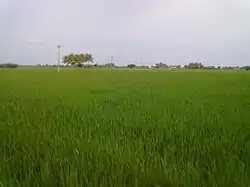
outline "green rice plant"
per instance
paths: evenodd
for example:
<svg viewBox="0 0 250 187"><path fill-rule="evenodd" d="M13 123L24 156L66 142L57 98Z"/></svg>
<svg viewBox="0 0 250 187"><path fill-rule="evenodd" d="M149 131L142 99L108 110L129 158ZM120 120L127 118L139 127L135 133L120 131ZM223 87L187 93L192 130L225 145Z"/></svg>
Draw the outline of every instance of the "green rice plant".
<svg viewBox="0 0 250 187"><path fill-rule="evenodd" d="M63 69L58 73L52 69L17 69L13 70L0 70L0 186L7 187L53 187L108 186L119 187L127 186L160 187L183 186L187 187L202 186L250 186L250 122L249 118L250 108L250 74L246 71L199 71L135 70L75 69Z"/></svg>

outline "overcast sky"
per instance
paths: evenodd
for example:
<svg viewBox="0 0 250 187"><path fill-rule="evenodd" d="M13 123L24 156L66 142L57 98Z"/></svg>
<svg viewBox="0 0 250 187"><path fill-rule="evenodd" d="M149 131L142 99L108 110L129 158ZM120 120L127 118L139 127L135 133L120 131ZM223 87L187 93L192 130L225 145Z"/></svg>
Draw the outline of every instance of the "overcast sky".
<svg viewBox="0 0 250 187"><path fill-rule="evenodd" d="M134 63L142 64L153 64L159 62L170 64L186 64L190 62L201 62L205 64L222 65L243 65L250 64L250 0L0 0L0 62L11 61L16 63L29 64L47 63L52 64L56 62L56 44L63 44L62 54L73 52L88 52L93 54L97 63L107 63L112 54L116 64Z"/></svg>

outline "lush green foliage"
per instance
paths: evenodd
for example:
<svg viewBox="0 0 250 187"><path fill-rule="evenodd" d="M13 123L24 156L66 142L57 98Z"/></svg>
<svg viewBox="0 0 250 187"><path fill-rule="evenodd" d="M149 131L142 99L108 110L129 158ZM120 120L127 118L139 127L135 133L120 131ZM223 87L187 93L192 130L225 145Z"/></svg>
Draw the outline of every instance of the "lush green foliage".
<svg viewBox="0 0 250 187"><path fill-rule="evenodd" d="M185 68L194 69L200 69L204 67L204 65L200 63L190 63L184 67L187 67Z"/></svg>
<svg viewBox="0 0 250 187"><path fill-rule="evenodd" d="M19 67L18 64L8 63L2 63L4 64L0 64L0 68L18 68Z"/></svg>
<svg viewBox="0 0 250 187"><path fill-rule="evenodd" d="M128 64L127 67L131 69L136 67L136 65L134 64Z"/></svg>
<svg viewBox="0 0 250 187"><path fill-rule="evenodd" d="M245 66L245 68L244 66L245 70L249 71L250 70L250 66Z"/></svg>
<svg viewBox="0 0 250 187"><path fill-rule="evenodd" d="M99 69L79 70L71 69L63 70L59 73L51 69L29 70L8 70L2 69L0 73L0 179L3 187L21 186L26 187L36 186L45 187L60 186L64 187L97 186L138 186L143 187L162 186L183 186L187 187L204 186L250 186L250 122L249 118L250 110L250 74L246 71L232 72L192 71L120 70L103 70Z"/></svg>
<svg viewBox="0 0 250 187"><path fill-rule="evenodd" d="M87 62L93 62L94 59L92 55L87 53L86 54L82 53L76 54L70 53L72 54L67 55L63 57L63 63L70 65L76 65L80 66Z"/></svg>

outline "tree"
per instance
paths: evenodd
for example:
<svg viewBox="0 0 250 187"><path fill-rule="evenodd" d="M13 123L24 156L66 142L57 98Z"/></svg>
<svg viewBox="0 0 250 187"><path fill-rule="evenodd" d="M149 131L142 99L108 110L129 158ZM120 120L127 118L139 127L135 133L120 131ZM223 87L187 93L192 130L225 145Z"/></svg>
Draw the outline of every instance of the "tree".
<svg viewBox="0 0 250 187"><path fill-rule="evenodd" d="M63 57L63 63L70 65L74 65L75 63L75 55L72 53Z"/></svg>
<svg viewBox="0 0 250 187"><path fill-rule="evenodd" d="M82 67L84 63L89 62L93 62L93 58L94 59L92 55L87 53L86 54L82 53L76 54L70 53L72 54L67 55L63 57L63 63L67 64L68 65L77 65L78 67Z"/></svg>
<svg viewBox="0 0 250 187"><path fill-rule="evenodd" d="M92 55L87 53L85 55L85 61L88 62L93 62L94 59Z"/></svg>
<svg viewBox="0 0 250 187"><path fill-rule="evenodd" d="M69 61L69 55L67 55L63 57L63 63L66 64L70 64Z"/></svg>
<svg viewBox="0 0 250 187"><path fill-rule="evenodd" d="M8 63L4 64L0 64L0 68L17 68L20 66L18 64Z"/></svg>
<svg viewBox="0 0 250 187"><path fill-rule="evenodd" d="M168 66L166 64L162 63L158 63L156 65L155 63L155 67L158 69L163 68L168 68Z"/></svg>
<svg viewBox="0 0 250 187"><path fill-rule="evenodd" d="M203 66L202 69L216 69L216 67L214 66Z"/></svg>
<svg viewBox="0 0 250 187"><path fill-rule="evenodd" d="M131 69L136 67L136 65L134 64L128 64L127 67Z"/></svg>
<svg viewBox="0 0 250 187"><path fill-rule="evenodd" d="M250 71L250 66L246 66L243 68L247 71Z"/></svg>
<svg viewBox="0 0 250 187"><path fill-rule="evenodd" d="M193 69L202 69L200 68L204 67L204 65L200 63L189 63L186 67L185 65L186 68Z"/></svg>

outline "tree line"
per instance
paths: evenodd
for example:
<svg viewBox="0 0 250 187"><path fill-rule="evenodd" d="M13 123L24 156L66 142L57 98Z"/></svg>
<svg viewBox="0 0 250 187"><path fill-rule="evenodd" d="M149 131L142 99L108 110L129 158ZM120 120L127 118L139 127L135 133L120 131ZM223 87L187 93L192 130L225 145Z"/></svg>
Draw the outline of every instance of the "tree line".
<svg viewBox="0 0 250 187"><path fill-rule="evenodd" d="M170 68L168 69L177 68L182 68L181 65L168 65L161 62L162 63L156 63L155 65L151 66L139 66L135 64L129 64L126 66L117 66L113 63L109 63L101 65L102 64L91 64L94 62L94 58L92 54L88 53L70 53L70 54L63 56L62 63L68 66L81 67L89 68L93 67L100 68L113 68L117 67L122 68L131 68L129 69L138 68L154 68L159 69ZM244 69L248 71L250 70L250 66L238 67L233 67L227 66L229 67L223 67L217 66L219 67L211 66L206 66L201 63L196 63L198 62L193 63L191 62L183 67L183 68L190 69L236 69ZM0 64L0 68L16 68L20 66L18 64L8 63L2 63L4 64ZM47 64L46 66L51 66ZM36 66L40 66L42 65L38 65Z"/></svg>
<svg viewBox="0 0 250 187"><path fill-rule="evenodd" d="M1 65L0 63L0 68L17 68L20 66L18 64L8 63L2 63Z"/></svg>

